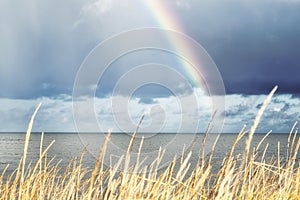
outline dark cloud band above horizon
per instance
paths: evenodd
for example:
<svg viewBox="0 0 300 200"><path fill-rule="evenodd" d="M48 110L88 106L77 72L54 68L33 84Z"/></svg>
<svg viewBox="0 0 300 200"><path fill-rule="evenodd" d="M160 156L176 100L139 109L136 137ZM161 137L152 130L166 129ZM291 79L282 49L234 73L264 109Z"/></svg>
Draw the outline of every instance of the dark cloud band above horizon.
<svg viewBox="0 0 300 200"><path fill-rule="evenodd" d="M274 85L279 85L278 93L285 93L300 94L300 81L299 77L300 69L300 41L299 37L300 33L300 11L300 1L253 1L249 2L241 1L229 1L221 5L210 3L207 4L198 2L200 14L191 12L186 14L185 19L185 24L194 17L198 19L197 25L191 23L188 27L189 33L203 45L214 60L220 71L223 78L227 93L259 94L269 92Z"/></svg>

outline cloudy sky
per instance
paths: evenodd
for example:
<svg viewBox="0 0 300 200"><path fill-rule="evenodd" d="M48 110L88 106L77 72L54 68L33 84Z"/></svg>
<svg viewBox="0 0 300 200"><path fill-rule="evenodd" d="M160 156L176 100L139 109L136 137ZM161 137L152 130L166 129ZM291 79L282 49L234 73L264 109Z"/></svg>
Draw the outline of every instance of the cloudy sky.
<svg viewBox="0 0 300 200"><path fill-rule="evenodd" d="M287 0L243 1L239 0L219 1L178 0L153 1L151 5L148 1L110 0L82 1L76 0L56 1L41 1L35 0L21 1L1 0L0 6L0 131L25 131L32 112L39 102L43 103L34 127L34 131L77 131L76 127L86 131L96 131L99 123L103 132L112 127L114 131L134 129L141 115L146 113L144 124L144 131L161 131L176 132L179 121L185 123L183 131L193 131L194 123L199 120L199 131L204 131L214 107L205 92L192 85L182 85L175 82L178 78L167 77L171 85L178 85L178 88L166 88L154 84L135 90L133 94L126 90L127 84L120 89L123 93L113 93L114 84L126 77L123 73L130 71L130 67L154 62L163 65L170 65L180 72L182 62L174 62L173 55L149 50L122 57L115 62L105 71L106 75L92 88L95 93L91 104L90 97L83 97L79 104L83 110L80 114L80 126L74 116L73 92L80 67L91 51L100 43L115 35L134 29L153 27L175 30L186 35L202 45L216 65L224 84L225 90L224 132L238 132L244 124L250 127L262 102L276 84L279 88L264 115L258 132L266 132L271 129L275 132L288 132L295 121L300 119L300 38L300 0ZM95 105L93 111L97 118L95 122L84 110L87 104ZM191 109L186 109L191 103L196 93L201 103ZM158 71L143 73L142 78L152 75L156 77L162 74ZM128 102L125 110L118 105Z"/></svg>

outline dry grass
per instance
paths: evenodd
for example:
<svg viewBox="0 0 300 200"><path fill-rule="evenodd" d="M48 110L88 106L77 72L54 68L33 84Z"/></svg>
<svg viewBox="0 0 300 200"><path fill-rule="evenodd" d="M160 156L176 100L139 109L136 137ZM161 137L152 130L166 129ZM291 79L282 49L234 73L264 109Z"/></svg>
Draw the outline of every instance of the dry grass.
<svg viewBox="0 0 300 200"><path fill-rule="evenodd" d="M130 166L130 158L131 148L135 138L135 133L125 155L113 166L109 168L103 167L103 159L109 135L100 152L93 168L83 168L82 161L84 154L78 159L71 160L67 168L61 169L58 164L47 159L47 152L53 142L43 151L42 146L43 139L41 139L40 157L33 167L27 168L26 163L26 156L33 119L38 109L37 109L30 122L25 140L24 155L18 167L13 174L6 174L5 169L0 178L0 199L7 199L300 199L300 170L297 166L296 161L300 143L296 136L295 125L292 129L288 141L287 159L283 162L279 152L276 159L269 162L265 156L267 146L263 151L262 155L257 154L262 142L252 150L250 146L255 129L262 113L269 101L275 90L273 90L262 107L252 127L248 133L243 129L237 136L228 155L224 158L220 169L213 175L211 157L205 158L201 156L196 166L188 174L192 152L183 152L184 157L178 161L174 159L162 172L156 173L163 155L163 150L159 154L155 162L148 166L144 166L138 157L133 166ZM235 155L235 147L243 137L247 137L243 155ZM278 153L281 148L278 144Z"/></svg>

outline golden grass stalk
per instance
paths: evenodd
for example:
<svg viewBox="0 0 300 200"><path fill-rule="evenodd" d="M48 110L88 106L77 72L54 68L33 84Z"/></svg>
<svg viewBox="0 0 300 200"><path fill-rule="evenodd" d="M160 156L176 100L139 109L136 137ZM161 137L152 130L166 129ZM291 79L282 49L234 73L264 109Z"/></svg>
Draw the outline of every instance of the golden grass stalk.
<svg viewBox="0 0 300 200"><path fill-rule="evenodd" d="M244 159L244 164L247 164L248 160L247 156L246 155L250 154L249 153L251 142L256 129L258 125L263 114L263 113L270 102L272 97L276 91L278 87L276 85L267 97L263 103L257 114L257 115L250 130L248 138L246 142L246 147L244 152L244 156L245 160Z"/></svg>
<svg viewBox="0 0 300 200"><path fill-rule="evenodd" d="M41 106L41 103L40 103L34 112L29 123L28 128L26 134L24 148L24 150L22 162L21 180L20 178L21 183L21 185L24 180L24 173L26 161L27 152L28 148L29 141L32 128L34 120L34 119L38 111Z"/></svg>

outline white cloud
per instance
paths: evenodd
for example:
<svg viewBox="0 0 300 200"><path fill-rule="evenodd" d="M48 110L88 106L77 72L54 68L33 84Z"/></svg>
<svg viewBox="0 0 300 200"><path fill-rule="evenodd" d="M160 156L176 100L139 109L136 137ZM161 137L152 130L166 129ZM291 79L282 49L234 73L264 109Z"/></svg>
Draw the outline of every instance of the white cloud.
<svg viewBox="0 0 300 200"><path fill-rule="evenodd" d="M42 106L36 117L33 130L36 131L56 131L60 132L69 131L75 131L72 116L72 103L69 99L69 97L63 99L60 99L41 98L33 100L22 100L4 99L0 99L0 114L1 112L0 121L0 132L11 131L19 131L23 132L26 131L28 123L33 112L40 101Z"/></svg>
<svg viewBox="0 0 300 200"><path fill-rule="evenodd" d="M176 6L180 8L189 9L191 8L190 2L187 0L179 0L175 1Z"/></svg>
<svg viewBox="0 0 300 200"><path fill-rule="evenodd" d="M136 27L138 27L140 23L145 23L145 21L149 21L149 16L145 15L145 13L147 10L145 6L143 6L144 2L139 1L117 0L94 0L92 1L87 1L82 7L78 18L73 24L73 28L77 28L82 25L86 24L90 24L94 26L94 31L98 32L99 31L103 33L105 27L105 32L115 33Z"/></svg>
<svg viewBox="0 0 300 200"><path fill-rule="evenodd" d="M185 128L181 131L192 132L196 122L200 119L199 130L203 132L206 128L211 117L212 108L208 97L202 97L198 111L191 109L183 110L179 100L171 96L172 97L155 98L154 104L143 104L137 99L131 99L128 103L128 110L125 103L128 99L119 97L119 101L113 101L115 103L122 103L118 109L113 112L112 108L112 98L95 98L95 106L92 115L87 111L92 102L90 98L80 101L82 108L80 115L81 125L81 130L92 131L99 131L99 125L102 131L106 131L111 128L115 131L120 131L119 128L133 132L143 113L148 110L141 127L141 131L152 131L146 128L150 126L152 130L158 130L164 132L174 132L180 129L181 121ZM34 126L34 131L56 131L61 132L68 131L75 132L76 128L73 117L71 96L63 95L54 99L45 97L34 100L22 100L0 99L0 131L25 131L29 120L33 111L39 102L43 104L36 118ZM300 119L300 98L294 98L290 95L276 95L264 113L257 132L267 133L268 131L288 133L294 122ZM226 104L224 132L239 132L242 126L246 124L248 129L251 127L260 106L266 96L264 95L252 95L248 96L236 95L226 95ZM195 98L190 95L180 102L190 103L190 107L193 107L191 98ZM93 118L95 114L98 121L94 123Z"/></svg>
<svg viewBox="0 0 300 200"><path fill-rule="evenodd" d="M85 13L92 13L96 15L102 14L107 12L111 10L113 6L114 2L113 0L97 0L83 7L82 11Z"/></svg>
<svg viewBox="0 0 300 200"><path fill-rule="evenodd" d="M299 120L300 114L298 110L300 106L300 98L292 98L292 95L275 95L265 111L258 127L257 132L264 133L268 132L270 129L274 132L283 133L288 133L291 127L295 121ZM263 102L266 97L265 95L252 95L248 96L234 95L228 95L226 98L226 111L227 115L225 121L225 125L224 132L233 132L230 130L236 130L246 124L249 130L251 126L259 109Z"/></svg>

